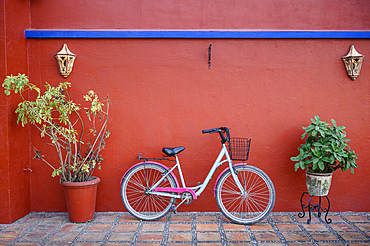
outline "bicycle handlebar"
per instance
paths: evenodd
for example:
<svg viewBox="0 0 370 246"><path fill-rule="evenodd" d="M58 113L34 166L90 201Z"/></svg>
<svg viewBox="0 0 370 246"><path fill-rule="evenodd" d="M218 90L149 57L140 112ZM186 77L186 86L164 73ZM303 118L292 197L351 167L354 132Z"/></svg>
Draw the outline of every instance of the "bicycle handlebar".
<svg viewBox="0 0 370 246"><path fill-rule="evenodd" d="M218 127L220 128L216 128L203 130L202 131L203 134L207 133L211 134L217 132L218 132L221 138L222 143L223 143L227 142L230 138L230 136L229 129L226 127ZM224 134L224 133L226 133L226 138Z"/></svg>

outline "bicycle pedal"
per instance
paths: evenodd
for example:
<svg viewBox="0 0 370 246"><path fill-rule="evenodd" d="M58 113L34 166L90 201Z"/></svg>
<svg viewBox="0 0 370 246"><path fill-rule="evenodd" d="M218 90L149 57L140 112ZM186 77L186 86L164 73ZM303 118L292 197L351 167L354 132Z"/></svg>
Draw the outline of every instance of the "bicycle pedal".
<svg viewBox="0 0 370 246"><path fill-rule="evenodd" d="M175 205L172 205L172 209L174 214L177 214L177 210Z"/></svg>

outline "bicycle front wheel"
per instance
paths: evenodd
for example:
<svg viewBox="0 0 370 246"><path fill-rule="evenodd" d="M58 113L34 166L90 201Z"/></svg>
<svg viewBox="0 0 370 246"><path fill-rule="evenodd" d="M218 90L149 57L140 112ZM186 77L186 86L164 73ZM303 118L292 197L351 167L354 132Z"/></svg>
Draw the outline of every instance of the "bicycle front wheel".
<svg viewBox="0 0 370 246"><path fill-rule="evenodd" d="M172 204L174 204L176 199L171 197L160 196L147 193L150 188L160 180L167 171L164 167L153 163L144 163L134 167L127 173L123 179L121 187L121 196L123 204L129 213L138 219L150 221L159 219L166 215L171 209ZM171 172L160 184L159 186L164 188L168 187L175 188L177 187L176 182Z"/></svg>
<svg viewBox="0 0 370 246"><path fill-rule="evenodd" d="M260 221L266 217L271 211L275 202L275 190L272 182L268 176L261 170L255 167L246 165L241 165L233 167L241 184L245 192L241 193L235 182L230 170L227 171L221 176L216 185L216 202L221 212L230 220L236 223L243 224L252 224Z"/></svg>

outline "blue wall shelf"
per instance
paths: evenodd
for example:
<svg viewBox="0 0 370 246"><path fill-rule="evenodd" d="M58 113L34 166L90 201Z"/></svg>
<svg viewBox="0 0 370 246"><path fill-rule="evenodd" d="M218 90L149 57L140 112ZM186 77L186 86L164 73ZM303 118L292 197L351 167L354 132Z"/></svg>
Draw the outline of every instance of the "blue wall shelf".
<svg viewBox="0 0 370 246"><path fill-rule="evenodd" d="M370 31L276 31L254 30L91 30L51 30L29 29L25 31L25 38L34 38L49 39L58 38L95 39L99 39L103 38L112 39L153 39L218 39L366 39L370 38Z"/></svg>

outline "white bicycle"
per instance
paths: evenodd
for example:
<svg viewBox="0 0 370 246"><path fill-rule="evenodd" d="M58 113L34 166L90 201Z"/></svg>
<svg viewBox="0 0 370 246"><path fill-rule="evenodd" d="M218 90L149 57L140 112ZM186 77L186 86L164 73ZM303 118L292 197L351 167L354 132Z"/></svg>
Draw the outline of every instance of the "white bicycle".
<svg viewBox="0 0 370 246"><path fill-rule="evenodd" d="M131 167L124 175L121 181L121 196L123 204L129 213L140 220L146 220L150 221L159 219L172 210L176 213L178 207L183 204L189 204L200 196L209 183L216 169L224 163L228 163L228 167L218 176L214 189L214 193L218 207L223 214L230 220L236 223L243 224L252 224L260 221L269 215L274 205L276 196L274 186L269 177L260 169L242 162L236 163L232 161L245 161L248 159L251 139L245 138L230 138L229 130L226 126L202 131L203 133L219 133L221 140L222 148L217 158L205 179L203 183L199 183L197 187L187 187L181 170L181 166L177 155L185 149L184 147L167 148L163 148L162 152L166 155L162 158L144 158L139 154L138 159L143 161ZM158 162L163 160L177 162L174 166L169 168ZM180 176L181 186L173 172L177 168ZM179 202L175 201L179 198Z"/></svg>

